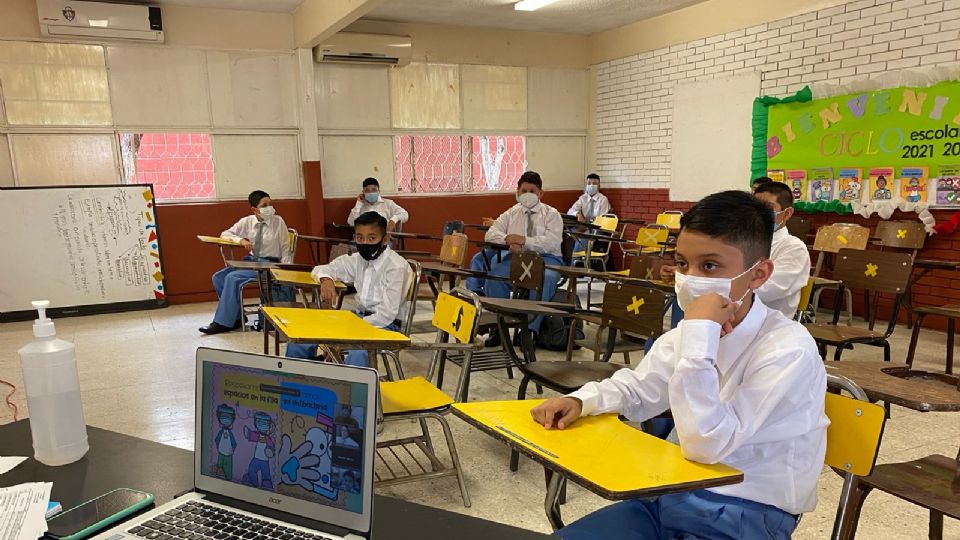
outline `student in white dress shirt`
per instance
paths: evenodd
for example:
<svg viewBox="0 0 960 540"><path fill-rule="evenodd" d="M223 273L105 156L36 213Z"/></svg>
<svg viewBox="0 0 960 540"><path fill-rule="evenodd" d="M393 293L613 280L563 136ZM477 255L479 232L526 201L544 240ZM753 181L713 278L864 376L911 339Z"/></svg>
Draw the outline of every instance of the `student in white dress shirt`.
<svg viewBox="0 0 960 540"><path fill-rule="evenodd" d="M378 213L372 211L360 215L355 222L355 237L358 252L339 257L329 264L317 266L310 272L314 279L321 284L321 298L329 305L334 304L336 299L335 280L353 284L357 291L356 298L358 306L354 313L375 327L391 330L399 330L402 304L410 285L412 272L407 261L387 245L387 219ZM289 343L286 350L286 357L310 359L317 357L318 345ZM345 364L357 366L369 366L367 350L353 350L346 353Z"/></svg>
<svg viewBox="0 0 960 540"><path fill-rule="evenodd" d="M774 271L770 278L756 293L767 307L781 311L787 318L792 318L796 315L799 305L801 292L810 277L811 261L808 249L804 242L787 231L786 223L794 215L792 191L787 185L779 182L773 181L759 185L755 191L755 196L770 205L775 214L775 225L770 258L774 264Z"/></svg>
<svg viewBox="0 0 960 540"><path fill-rule="evenodd" d="M608 198L600 192L600 177L597 173L592 173L587 176L584 193L579 197L569 209L567 214L576 217L581 222L591 222L597 217L611 212L612 208Z"/></svg>
<svg viewBox="0 0 960 540"><path fill-rule="evenodd" d="M352 226L360 215L372 211L376 212L387 220L387 233L395 231L398 223L406 223L410 217L407 211L391 200L382 198L380 194L380 188L378 180L374 178L366 178L362 184L362 192L358 197L355 206L351 210L347 219L347 223Z"/></svg>
<svg viewBox="0 0 960 540"><path fill-rule="evenodd" d="M590 383L568 396L551 399L532 409L533 419L548 429L568 429L580 416L616 412L633 421L643 421L670 409L676 424L675 432L684 458L703 463L723 463L744 471L743 483L619 503L599 510L556 532L564 540L666 538L726 539L735 538L789 538L801 514L815 509L818 482L825 454L828 419L824 412L826 373L814 341L802 325L765 306L754 293L768 281L775 267L769 259L774 221L768 206L747 192L729 191L707 196L684 215L677 244L677 296L687 316L678 327L663 335L636 369L624 368L605 381Z"/></svg>
<svg viewBox="0 0 960 540"><path fill-rule="evenodd" d="M290 252L289 232L286 223L274 210L270 195L260 189L249 193L248 199L252 214L243 218L221 234L221 238L240 242L243 248L250 252L245 260L291 263L294 255ZM225 267L214 274L212 279L219 301L213 321L208 325L200 328L200 332L207 334L216 334L238 329L242 323L240 319L240 289L243 284L257 279L257 272L252 270L241 270ZM283 295L287 292L276 289Z"/></svg>

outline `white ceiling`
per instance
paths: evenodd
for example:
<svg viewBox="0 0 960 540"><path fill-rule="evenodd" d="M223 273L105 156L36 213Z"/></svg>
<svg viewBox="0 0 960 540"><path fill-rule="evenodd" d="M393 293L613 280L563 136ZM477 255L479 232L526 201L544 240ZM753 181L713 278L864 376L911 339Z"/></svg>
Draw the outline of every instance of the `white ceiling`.
<svg viewBox="0 0 960 540"><path fill-rule="evenodd" d="M563 32L589 34L610 29L696 4L704 0L558 0L554 3L533 12L516 11L513 7L517 0L386 0L363 18L370 19L405 22L487 27L519 30Z"/></svg>
<svg viewBox="0 0 960 540"><path fill-rule="evenodd" d="M131 0L138 3L149 4L172 5L184 5L198 7L239 10L292 13L302 2L302 0Z"/></svg>

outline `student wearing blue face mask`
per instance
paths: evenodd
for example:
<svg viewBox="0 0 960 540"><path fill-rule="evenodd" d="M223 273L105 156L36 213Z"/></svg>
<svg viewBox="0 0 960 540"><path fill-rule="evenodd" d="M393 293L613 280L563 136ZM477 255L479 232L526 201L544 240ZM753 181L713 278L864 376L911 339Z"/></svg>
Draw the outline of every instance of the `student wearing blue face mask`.
<svg viewBox="0 0 960 540"><path fill-rule="evenodd" d="M367 177L362 184L362 191L357 200L347 219L347 223L352 226L360 215L373 211L384 217L387 221L387 233L395 231L398 223L406 223L409 218L408 212L391 200L382 198L380 194L380 186L377 179Z"/></svg>
<svg viewBox="0 0 960 540"><path fill-rule="evenodd" d="M769 280L776 267L770 259L774 222L769 206L743 191L727 191L706 197L683 216L676 248L677 265L676 286L678 302L687 315L678 328L664 333L638 367L621 369L607 380L589 383L567 396L550 399L530 410L534 421L549 429L567 429L583 416L616 412L637 423L671 410L676 424L675 438L685 459L707 464L722 463L743 471L743 483L617 503L593 513L554 533L564 540L671 538L727 539L790 538L801 514L816 509L817 485L825 456L828 419L824 412L826 372L814 341L801 324L766 306L756 293Z"/></svg>
<svg viewBox="0 0 960 540"><path fill-rule="evenodd" d="M786 223L793 215L793 193L787 185L779 182L771 181L757 187L754 194L760 200L768 204L774 213L775 226L770 257L774 264L774 271L770 278L756 293L766 306L780 311L789 318L794 318L799 307L801 292L810 277L811 261L808 249L802 240L788 233Z"/></svg>
<svg viewBox="0 0 960 540"><path fill-rule="evenodd" d="M600 192L600 177L596 173L592 173L587 176L584 193L579 197L569 209L567 214L576 217L578 221L590 223L597 217L611 212L612 208L607 197Z"/></svg>

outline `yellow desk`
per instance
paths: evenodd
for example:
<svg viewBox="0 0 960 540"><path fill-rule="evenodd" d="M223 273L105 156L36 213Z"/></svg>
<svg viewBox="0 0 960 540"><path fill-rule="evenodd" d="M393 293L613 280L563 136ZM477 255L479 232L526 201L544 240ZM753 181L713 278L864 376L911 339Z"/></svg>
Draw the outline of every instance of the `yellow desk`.
<svg viewBox="0 0 960 540"><path fill-rule="evenodd" d="M272 280L280 284L294 287L301 290L303 305L308 306L312 304L319 310L321 307L321 300L319 294L320 283L314 280L310 272L280 269L271 269L271 274ZM340 309L344 293L347 289L347 285L340 281L335 281L335 287L338 293L338 300L334 309ZM312 302L307 301L306 295L302 290L307 289L312 290Z"/></svg>
<svg viewBox="0 0 960 540"><path fill-rule="evenodd" d="M330 344L346 348L377 350L394 350L406 348L410 345L410 338L398 332L381 329L371 325L353 313L348 311L308 309L304 308L264 307L260 309L274 329L275 339L274 355L279 355L280 334L290 342ZM269 332L264 330L264 354L269 354ZM371 366L375 361L376 355L371 354Z"/></svg>
<svg viewBox="0 0 960 540"><path fill-rule="evenodd" d="M655 437L625 424L614 414L584 417L565 430L547 430L532 420L529 411L543 400L522 400L462 403L453 404L453 413L475 427L514 448L555 473L550 479L545 505L548 518L555 529L562 527L558 502L562 479L566 478L606 499L617 500L656 496L698 489L739 483L744 479L741 472L725 465L708 465L687 460L683 457L679 446Z"/></svg>
<svg viewBox="0 0 960 540"><path fill-rule="evenodd" d="M236 258L233 249L242 247L241 242L215 236L197 235L197 239L206 244L215 245L220 249L221 256L225 263L228 260ZM226 250L230 250L229 257Z"/></svg>

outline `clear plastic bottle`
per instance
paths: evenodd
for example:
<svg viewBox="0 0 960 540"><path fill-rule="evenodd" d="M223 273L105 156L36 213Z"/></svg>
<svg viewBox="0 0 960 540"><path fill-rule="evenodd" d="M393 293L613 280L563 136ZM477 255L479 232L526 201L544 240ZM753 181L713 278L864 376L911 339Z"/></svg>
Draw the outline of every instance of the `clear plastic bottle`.
<svg viewBox="0 0 960 540"><path fill-rule="evenodd" d="M32 327L36 339L19 350L27 400L35 459L49 466L65 465L76 461L84 456L89 448L80 392L79 378L74 344L56 337L54 323L45 313L50 301L35 301L31 303L39 312L39 317Z"/></svg>

